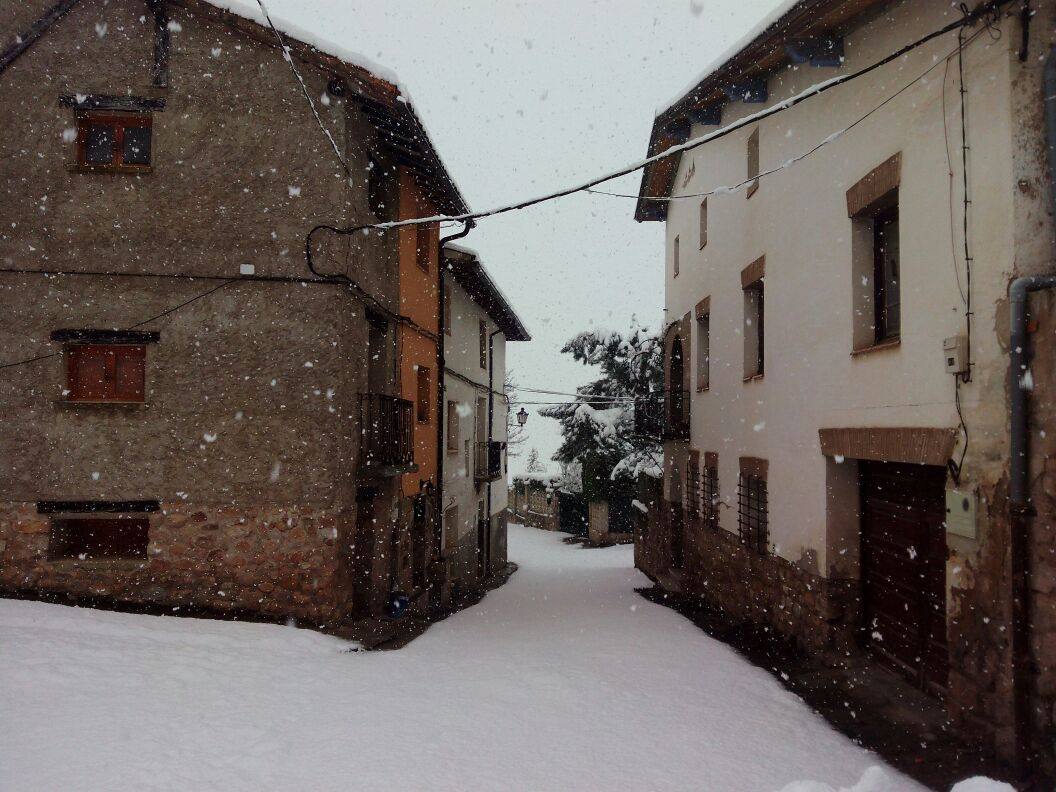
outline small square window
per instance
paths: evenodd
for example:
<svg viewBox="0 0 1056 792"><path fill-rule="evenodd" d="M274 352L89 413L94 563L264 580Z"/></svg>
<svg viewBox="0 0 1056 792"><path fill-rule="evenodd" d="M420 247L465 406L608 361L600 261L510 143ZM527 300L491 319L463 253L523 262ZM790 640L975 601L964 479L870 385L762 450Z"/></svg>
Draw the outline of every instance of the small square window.
<svg viewBox="0 0 1056 792"><path fill-rule="evenodd" d="M48 558L54 560L73 558L84 560L134 558L145 558L147 554L149 527L149 519L141 516L127 517L89 518L61 518L52 520L49 537Z"/></svg>
<svg viewBox="0 0 1056 792"><path fill-rule="evenodd" d="M148 113L125 114L100 111L82 111L77 114L77 164L95 170L143 170L149 168L151 162L152 116Z"/></svg>
<svg viewBox="0 0 1056 792"><path fill-rule="evenodd" d="M105 344L71 344L66 347L67 381L65 399L74 402L94 402L139 403L145 401L145 345Z"/></svg>

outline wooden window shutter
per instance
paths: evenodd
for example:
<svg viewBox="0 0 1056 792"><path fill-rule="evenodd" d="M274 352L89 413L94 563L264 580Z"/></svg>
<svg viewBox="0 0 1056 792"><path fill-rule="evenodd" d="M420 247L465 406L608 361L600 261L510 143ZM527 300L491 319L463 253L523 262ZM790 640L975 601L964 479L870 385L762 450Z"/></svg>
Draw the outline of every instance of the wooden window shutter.
<svg viewBox="0 0 1056 792"><path fill-rule="evenodd" d="M116 400L137 402L144 400L145 369L145 348L141 346L112 347L115 369L113 381L114 385L114 392L113 396Z"/></svg>

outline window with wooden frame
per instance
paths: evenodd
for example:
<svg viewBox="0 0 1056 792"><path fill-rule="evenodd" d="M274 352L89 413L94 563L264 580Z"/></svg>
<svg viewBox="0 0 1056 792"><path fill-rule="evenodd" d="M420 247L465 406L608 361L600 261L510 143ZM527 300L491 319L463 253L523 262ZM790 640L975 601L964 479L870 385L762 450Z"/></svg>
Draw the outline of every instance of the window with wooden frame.
<svg viewBox="0 0 1056 792"><path fill-rule="evenodd" d="M718 458L716 453L706 453L701 475L701 496L703 521L706 526L714 530L719 528L719 508L720 498L718 474Z"/></svg>
<svg viewBox="0 0 1056 792"><path fill-rule="evenodd" d="M445 447L447 452L452 453L458 453L460 444L460 427L459 404L455 401L450 400L447 402L446 419L446 429L447 433Z"/></svg>
<svg viewBox="0 0 1056 792"><path fill-rule="evenodd" d="M69 344L66 349L66 362L67 376L64 397L69 402L123 403L141 403L145 401L145 344Z"/></svg>
<svg viewBox="0 0 1056 792"><path fill-rule="evenodd" d="M481 369L487 369L488 345L488 327L486 321L481 319L479 323L479 363Z"/></svg>
<svg viewBox="0 0 1056 792"><path fill-rule="evenodd" d="M432 244L434 233L435 224L420 224L415 226L416 240L416 262L419 268L428 273L431 268L430 263L432 259Z"/></svg>
<svg viewBox="0 0 1056 792"><path fill-rule="evenodd" d="M700 301L695 308L696 324L697 328L696 351L697 362L696 371L696 388L698 392L703 392L708 390L710 386L710 296Z"/></svg>
<svg viewBox="0 0 1056 792"><path fill-rule="evenodd" d="M708 205L707 196L701 200L699 211L699 248L702 249L707 245L708 219Z"/></svg>
<svg viewBox="0 0 1056 792"><path fill-rule="evenodd" d="M852 352L858 353L878 348L896 347L899 343L901 331L900 274L899 194L901 155L896 153L874 168L846 191L848 215L851 221Z"/></svg>
<svg viewBox="0 0 1056 792"><path fill-rule="evenodd" d="M416 414L418 423L429 423L431 412L430 406L431 402L431 372L428 367L418 366L416 373Z"/></svg>
<svg viewBox="0 0 1056 792"><path fill-rule="evenodd" d="M83 560L112 559L133 559L146 557L149 537L149 518L141 515L123 515L119 516L56 518L52 520L49 533L48 560L76 559Z"/></svg>
<svg viewBox="0 0 1056 792"><path fill-rule="evenodd" d="M760 184L759 178L760 170L760 150L759 129L757 126L747 139L746 150L747 172L747 179L752 180L747 187L746 193L746 197L750 199L758 189Z"/></svg>
<svg viewBox="0 0 1056 792"><path fill-rule="evenodd" d="M767 482L767 461L746 457L741 459L741 464L738 482L738 525L740 539L750 551L763 555L769 554L768 507Z"/></svg>
<svg viewBox="0 0 1056 792"><path fill-rule="evenodd" d="M673 277L677 278L680 271L680 237L676 236L673 243Z"/></svg>
<svg viewBox="0 0 1056 792"><path fill-rule="evenodd" d="M874 339L877 345L900 338L900 294L899 217L897 204L881 211L873 217L873 267L874 303Z"/></svg>
<svg viewBox="0 0 1056 792"><path fill-rule="evenodd" d="M764 373L765 352L764 337L764 284L762 279L745 286L743 290L744 298L744 379L760 378Z"/></svg>
<svg viewBox="0 0 1056 792"><path fill-rule="evenodd" d="M148 113L127 113L103 111L78 111L76 115L77 125L76 153L78 166L92 171L113 172L134 172L150 170L152 150L152 115Z"/></svg>

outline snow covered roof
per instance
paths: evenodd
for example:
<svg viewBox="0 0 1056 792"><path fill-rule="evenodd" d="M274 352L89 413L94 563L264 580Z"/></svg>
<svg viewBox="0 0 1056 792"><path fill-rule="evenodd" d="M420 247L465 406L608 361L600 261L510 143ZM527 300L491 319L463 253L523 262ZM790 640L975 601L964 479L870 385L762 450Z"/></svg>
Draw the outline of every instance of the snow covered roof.
<svg viewBox="0 0 1056 792"><path fill-rule="evenodd" d="M396 161L414 170L422 186L434 201L439 211L448 214L466 214L469 208L438 154L404 87L400 85L393 72L311 30L273 15L271 21L282 35L291 55L344 79L354 100L377 130L380 142ZM170 5L179 6L194 14L226 25L269 46L278 46L256 0L167 0ZM79 4L80 0L66 0L46 6L44 0L39 0L38 16L24 31L12 36L13 43L0 51L0 73L11 65L55 24ZM26 24L33 14L16 17L15 22Z"/></svg>
<svg viewBox="0 0 1056 792"><path fill-rule="evenodd" d="M378 131L381 139L397 161L413 169L422 178L423 186L436 203L439 211L448 214L464 214L470 211L467 203L444 165L411 101L409 94L392 71L314 31L274 15L269 12L270 20L282 34L292 54L346 77L361 108ZM210 6L221 11L225 21L246 32L247 22L266 36L263 41L270 44L275 40L256 0L169 0L192 11L206 12Z"/></svg>
<svg viewBox="0 0 1056 792"><path fill-rule="evenodd" d="M489 275L481 262L478 254L472 249L451 243L445 243L443 254L448 270L476 303L482 307L504 333L508 341L531 341L531 336L504 295Z"/></svg>
<svg viewBox="0 0 1056 792"><path fill-rule="evenodd" d="M728 101L724 88L748 78L764 78L791 63L785 48L786 43L811 38L838 37L855 25L866 11L890 0L781 0L772 12L761 18L744 37L711 62L689 87L655 115L647 153L652 156L687 140L693 117L699 118L706 111L715 111ZM676 154L650 164L643 171L635 215L637 221L666 220L667 201L651 201L644 196L665 196L670 194L681 157Z"/></svg>

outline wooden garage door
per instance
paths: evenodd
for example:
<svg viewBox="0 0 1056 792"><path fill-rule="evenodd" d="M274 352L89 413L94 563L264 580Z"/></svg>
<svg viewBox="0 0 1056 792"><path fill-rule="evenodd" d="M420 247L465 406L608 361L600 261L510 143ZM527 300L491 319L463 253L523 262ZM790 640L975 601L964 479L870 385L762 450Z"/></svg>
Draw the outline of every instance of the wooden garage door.
<svg viewBox="0 0 1056 792"><path fill-rule="evenodd" d="M946 644L945 565L946 559L944 490L946 470L941 467L903 464L864 462L860 464L862 515L861 567L862 571L865 639L878 656L926 690L940 694L947 686L948 657Z"/></svg>

